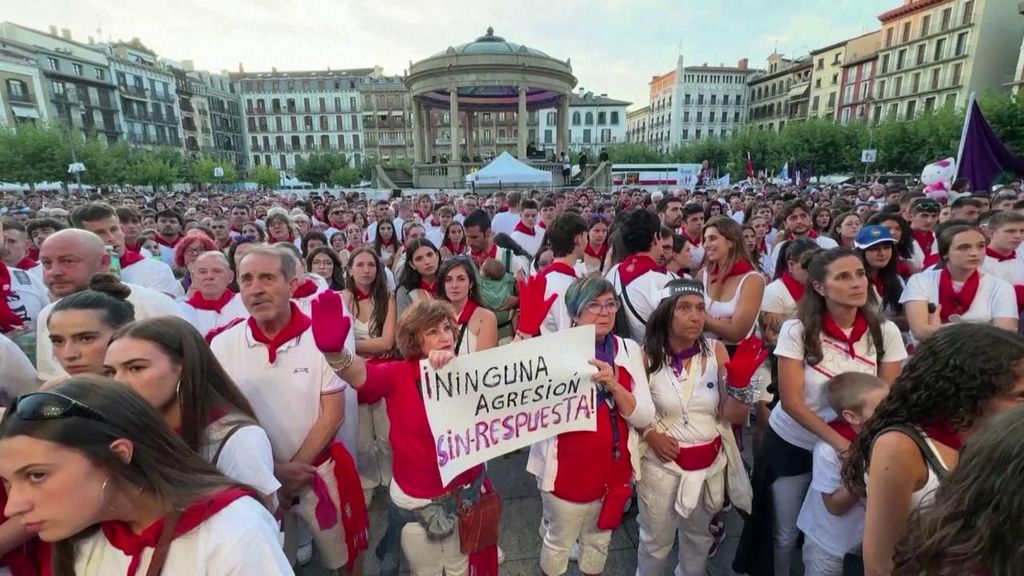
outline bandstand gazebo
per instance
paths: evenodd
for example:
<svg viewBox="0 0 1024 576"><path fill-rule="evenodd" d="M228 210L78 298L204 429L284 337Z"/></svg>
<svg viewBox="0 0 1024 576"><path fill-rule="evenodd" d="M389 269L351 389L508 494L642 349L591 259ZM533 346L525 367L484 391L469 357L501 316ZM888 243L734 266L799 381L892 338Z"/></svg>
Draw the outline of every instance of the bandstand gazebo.
<svg viewBox="0 0 1024 576"><path fill-rule="evenodd" d="M529 131L528 122L529 112L556 108L556 151L569 150L569 97L577 83L569 60L559 60L535 49L510 42L494 34L493 28L488 28L486 34L469 43L451 47L416 63L412 63L404 82L412 98L415 161L413 178L415 187L433 188L463 185L465 174L482 165L472 160L480 154L480 140L478 114L515 113L515 156L539 169L554 169L552 161L528 158ZM448 112L449 124L441 127L450 133L446 137L432 138L434 122L430 111ZM432 153L435 143L443 144L446 139L450 148L445 155Z"/></svg>

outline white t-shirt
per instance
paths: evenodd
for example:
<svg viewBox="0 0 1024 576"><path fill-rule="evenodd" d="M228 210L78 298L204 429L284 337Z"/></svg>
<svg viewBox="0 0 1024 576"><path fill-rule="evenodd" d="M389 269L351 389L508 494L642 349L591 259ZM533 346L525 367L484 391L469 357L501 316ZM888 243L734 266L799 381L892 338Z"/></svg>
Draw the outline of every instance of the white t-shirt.
<svg viewBox="0 0 1024 576"><path fill-rule="evenodd" d="M519 213L509 212L500 212L494 215L492 219L491 226L494 235L501 233L511 236L516 226L520 221Z"/></svg>
<svg viewBox="0 0 1024 576"><path fill-rule="evenodd" d="M845 513L837 516L830 513L824 505L823 495L832 494L844 485L841 476L842 464L833 447L826 442L818 441L813 450L813 465L812 480L797 520L797 526L804 534L832 556L840 557L862 542L865 519L865 501L861 500Z"/></svg>
<svg viewBox="0 0 1024 576"><path fill-rule="evenodd" d="M788 240L781 240L772 248L770 257L766 263L770 268L763 271L770 277L774 277L775 273L775 268L782 246L788 242ZM824 250L838 247L838 243L831 238L820 234L817 238L814 238L815 242Z"/></svg>
<svg viewBox="0 0 1024 576"><path fill-rule="evenodd" d="M770 313L782 315L784 321L791 319L796 315L798 304L792 296L781 279L768 283L764 291L760 311Z"/></svg>
<svg viewBox="0 0 1024 576"><path fill-rule="evenodd" d="M833 376L847 372L856 372L877 375L876 358L877 354L869 330L854 344L855 356L851 357L845 344L834 340L822 333L820 337L823 359L815 365L804 364L803 400L807 407L827 423L837 416L828 403L826 384ZM795 446L811 451L819 439L816 435L805 428L789 415L780 401L771 412L769 423L773 430L784 440ZM799 320L793 318L782 325L774 353L778 357L804 361L803 326ZM889 320L882 324L882 338L884 349L883 363L900 362L908 356L898 327Z"/></svg>
<svg viewBox="0 0 1024 576"><path fill-rule="evenodd" d="M995 318L1008 318L1016 320L1019 318L1017 310L1016 297L1013 287L1007 282L993 275L982 272L977 292L969 309L961 317L961 321L981 323L989 323ZM939 281L941 270L925 270L910 277L900 299L901 304L914 301L925 301L938 305ZM954 291L962 288L962 283L953 282Z"/></svg>
<svg viewBox="0 0 1024 576"><path fill-rule="evenodd" d="M179 316L177 303L167 295L145 287L132 284L124 283L132 290L127 299L134 307L134 319L139 320L168 315L173 316ZM40 379L46 381L66 374L54 356L47 325L47 319L55 303L44 308L40 314L37 328L36 359Z"/></svg>
<svg viewBox="0 0 1024 576"><path fill-rule="evenodd" d="M50 304L50 300L46 286L39 278L29 272L8 266L9 273L11 280L11 289L8 299L8 305L14 314L21 318L26 328L34 327L42 310Z"/></svg>
<svg viewBox="0 0 1024 576"><path fill-rule="evenodd" d="M544 230L534 227L534 233L532 236L518 230L514 230L511 236L514 241L518 244L529 254L535 258L542 244L544 236Z"/></svg>
<svg viewBox="0 0 1024 576"><path fill-rule="evenodd" d="M570 328L571 322L565 303L564 297L568 288L577 277L558 272L552 272L547 275L547 279L545 298L550 297L553 293L557 296L541 325L541 333L546 334Z"/></svg>
<svg viewBox="0 0 1024 576"><path fill-rule="evenodd" d="M191 531L172 540L162 572L167 575L212 576L242 575L281 576L294 574L280 545L278 525L263 505L253 498L245 497L233 502ZM109 543L102 530L94 530L92 534L77 542L74 567L77 576L105 576L127 574L131 558ZM155 548L145 548L137 574L146 574Z"/></svg>
<svg viewBox="0 0 1024 576"><path fill-rule="evenodd" d="M222 474L234 480L252 487L264 496L273 496L281 486L274 474L274 461L269 439L264 429L253 423L247 423L235 431L224 446L215 465ZM206 428L206 440L202 447L201 456L211 464L227 433L239 422L239 418L227 415Z"/></svg>
<svg viewBox="0 0 1024 576"><path fill-rule="evenodd" d="M626 297L622 296L623 290L618 273L619 265L617 264L608 271L606 277L613 285L617 294L620 298L629 322L631 338L637 342L643 342L646 331L646 322L660 301L655 295L670 281L676 277L672 273L667 274L655 271L649 271L633 280L625 289L626 295L636 314L630 308L626 303Z"/></svg>
<svg viewBox="0 0 1024 576"><path fill-rule="evenodd" d="M0 379L0 390L11 399L21 395L36 391L38 387L36 383L37 374L29 359L16 344L0 333L0 365L3 375Z"/></svg>
<svg viewBox="0 0 1024 576"><path fill-rule="evenodd" d="M1014 286L1024 286L1024 259L1017 257L1004 261L1000 261L990 256L986 255L981 268L983 273L990 274L1001 279Z"/></svg>
<svg viewBox="0 0 1024 576"><path fill-rule="evenodd" d="M249 314L245 307L240 294L235 294L231 300L220 311L197 309L186 301L178 303L181 316L192 325L205 337L211 330L224 326L237 318L247 319Z"/></svg>
<svg viewBox="0 0 1024 576"><path fill-rule="evenodd" d="M121 277L123 282L143 286L167 295L177 300L181 300L185 293L181 284L175 277L170 267L163 262L149 258L145 258L137 262L121 269Z"/></svg>

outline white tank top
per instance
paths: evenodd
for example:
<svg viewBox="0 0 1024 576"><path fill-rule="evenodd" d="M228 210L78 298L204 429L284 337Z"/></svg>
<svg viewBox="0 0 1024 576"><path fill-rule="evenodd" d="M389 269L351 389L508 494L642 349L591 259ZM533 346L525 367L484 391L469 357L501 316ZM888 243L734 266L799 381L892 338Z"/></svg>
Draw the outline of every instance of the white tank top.
<svg viewBox="0 0 1024 576"><path fill-rule="evenodd" d="M938 477L932 467L928 465L926 460L927 477L925 485L913 492L911 498L912 510L915 510L922 505L930 503L934 498L935 493L939 486L940 482ZM931 439L925 436L925 441L939 462L945 467L945 463Z"/></svg>
<svg viewBox="0 0 1024 576"><path fill-rule="evenodd" d="M717 301L712 299L710 295L708 274L705 274L703 281L704 286L706 311L709 316L716 318L732 318L735 314L739 301L742 290L743 283L752 276L761 275L754 270L743 275L738 283L733 297L728 301ZM705 338L714 339L718 339L717 335L711 332L704 332ZM747 335L753 333L756 322L754 323Z"/></svg>
<svg viewBox="0 0 1024 576"><path fill-rule="evenodd" d="M470 354L476 351L476 336L474 335L467 322L462 339L456 351L456 356L461 356ZM456 334L456 339L458 339L458 332ZM460 326L459 331L463 331Z"/></svg>
<svg viewBox="0 0 1024 576"><path fill-rule="evenodd" d="M352 317L353 323L353 332L355 340L358 341L366 340L370 338L369 324L362 321L356 317Z"/></svg>
<svg viewBox="0 0 1024 576"><path fill-rule="evenodd" d="M650 389L652 400L655 406L657 421L668 426L667 434L685 444L699 444L709 442L718 436L717 424L720 399L717 358L714 352L714 341L710 341L710 350L707 355L694 357L690 364L690 371L685 371L677 377L672 366L664 366L650 377Z"/></svg>

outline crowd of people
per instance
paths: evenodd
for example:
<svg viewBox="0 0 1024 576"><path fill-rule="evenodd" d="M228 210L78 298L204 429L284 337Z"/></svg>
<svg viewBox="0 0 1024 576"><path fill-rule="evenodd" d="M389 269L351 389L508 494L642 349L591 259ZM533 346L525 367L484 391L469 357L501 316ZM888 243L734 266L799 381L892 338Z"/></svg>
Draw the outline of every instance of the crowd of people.
<svg viewBox="0 0 1024 576"><path fill-rule="evenodd" d="M633 512L639 528L636 576L705 574L725 535L725 515L737 508L744 519L732 570L757 576L823 575L1021 575L1016 532L1022 460L1017 434L1024 425L1024 193L1015 182L943 203L913 186L877 183L819 188L772 185L650 192L640 189L445 193L441 190L370 201L358 193L315 191L301 197L270 192L149 194L125 189L78 196L29 194L3 198L0 259L0 470L4 508L0 524L0 575L293 574L313 558L340 574L363 574L363 554L375 553L383 576L396 576L404 564L414 576L495 576L500 573L500 496L481 464L443 483L420 386L421 361L440 369L455 358L580 326L594 326L594 354L577 361L595 367L596 430L558 434L530 446L527 465L542 498L540 574L561 576L573 561L585 575L605 574L612 532ZM368 508L376 497L388 505L382 540L370 551Z"/></svg>

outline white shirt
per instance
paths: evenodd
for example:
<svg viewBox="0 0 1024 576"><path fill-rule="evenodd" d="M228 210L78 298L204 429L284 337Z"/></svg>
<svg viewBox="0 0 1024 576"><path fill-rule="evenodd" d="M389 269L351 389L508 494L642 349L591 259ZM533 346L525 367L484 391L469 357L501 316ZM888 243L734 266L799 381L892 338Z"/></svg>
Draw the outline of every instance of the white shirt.
<svg viewBox="0 0 1024 576"><path fill-rule="evenodd" d="M655 293L660 291L671 280L676 276L672 274L667 274L655 271L650 271L636 278L625 289L625 296L623 296L623 288L618 274L619 264L615 264L605 276L613 285L624 307L629 324L632 339L637 342L643 342L646 331L646 322L661 300L656 298ZM627 298L633 309L626 303Z"/></svg>
<svg viewBox="0 0 1024 576"><path fill-rule="evenodd" d="M513 240L523 248L532 257L536 257L544 238L544 230L534 227L534 233L532 236L518 230L514 230L511 236Z"/></svg>
<svg viewBox="0 0 1024 576"><path fill-rule="evenodd" d="M989 323L995 318L1007 318L1018 320L1016 297L1013 287L1008 283L992 274L987 274L982 272L976 294L970 307L961 317L961 321L984 323ZM933 269L914 274L909 280L900 298L900 304L915 301L925 301L938 305L939 279L942 271ZM962 288L962 283L954 282L953 286L956 291Z"/></svg>
<svg viewBox="0 0 1024 576"><path fill-rule="evenodd" d="M442 245L444 232L440 227L427 227L425 231L425 236L433 245L439 249Z"/></svg>
<svg viewBox="0 0 1024 576"><path fill-rule="evenodd" d="M243 322L218 335L211 344L211 349L225 370L230 375L251 404L258 420L270 439L275 462L289 461L301 446L321 413L320 396L328 394L343 393L350 387L333 372L323 355L316 347L311 328L278 348L274 364L270 364L267 346L254 340L248 322ZM355 410L357 402L346 402L346 413L350 403ZM354 353L354 337L349 333L353 343L350 352Z"/></svg>
<svg viewBox="0 0 1024 576"><path fill-rule="evenodd" d="M237 318L247 319L249 314L245 307L240 294L235 294L229 302L220 311L199 309L184 301L178 303L180 316L194 326L204 337L211 331L226 325Z"/></svg>
<svg viewBox="0 0 1024 576"><path fill-rule="evenodd" d="M160 252L160 261L167 263L174 263L174 256L175 248L173 247L166 246L162 244L157 244Z"/></svg>
<svg viewBox="0 0 1024 576"><path fill-rule="evenodd" d="M8 266L11 282L11 290L8 299L8 304L13 313L21 318L26 328L30 329L34 327L41 313L50 303L48 291L43 281L29 272Z"/></svg>
<svg viewBox="0 0 1024 576"><path fill-rule="evenodd" d="M565 293L577 276L571 276L558 272L553 272L548 274L546 278L547 282L546 286L545 299L553 294L557 296L541 325L541 333L546 334L570 328L572 322L565 303ZM583 277L577 271L578 277Z"/></svg>
<svg viewBox="0 0 1024 576"><path fill-rule="evenodd" d="M511 236L516 226L520 221L520 217L518 212L514 213L510 211L496 213L492 219L491 227L495 235L502 233Z"/></svg>
<svg viewBox="0 0 1024 576"><path fill-rule="evenodd" d="M1024 260L1020 257L1016 257L1009 260L1001 261L986 254L981 269L983 273L990 274L1003 280L1014 286L1024 286Z"/></svg>
<svg viewBox="0 0 1024 576"><path fill-rule="evenodd" d="M798 304L792 296L781 279L768 283L764 291L759 311L781 315L783 320L788 320L793 318L796 314Z"/></svg>
<svg viewBox="0 0 1024 576"><path fill-rule="evenodd" d="M862 498L852 508L842 515L833 515L824 506L823 495L835 493L838 489L844 486L841 476L841 462L833 447L820 440L813 449L813 465L812 480L797 520L797 527L809 538L834 557L840 557L862 542L865 519L865 502Z"/></svg>
<svg viewBox="0 0 1024 576"><path fill-rule="evenodd" d="M223 447L215 464L218 470L227 477L252 487L265 496L273 496L281 486L274 474L274 463L271 445L266 432L257 424L245 424L234 432ZM201 456L211 464L225 436L240 420L234 416L225 416L207 427L205 441L201 449Z"/></svg>
<svg viewBox="0 0 1024 576"><path fill-rule="evenodd" d="M245 497L233 502L191 531L171 541L162 574L173 575L208 576L244 575L257 574L264 576L292 575L293 571L284 554L280 543L277 523L267 510L255 498ZM79 576L105 576L126 574L132 559L109 543L102 530L96 530L75 544L74 573ZM155 548L147 548L142 553L142 559L137 574L146 574Z"/></svg>
<svg viewBox="0 0 1024 576"><path fill-rule="evenodd" d="M877 375L876 352L869 329L854 345L855 356L850 357L845 343L838 342L822 333L820 337L823 360L814 366L804 363L803 399L806 406L825 422L833 421L837 416L828 403L826 384L833 376L846 372L856 372ZM811 451L819 440L817 436L802 426L785 411L783 404L779 402L771 413L769 424L779 437L793 445ZM774 354L778 357L804 361L803 324L795 318L782 324ZM883 363L900 362L908 356L898 328L889 320L882 324L882 338L884 350Z"/></svg>
<svg viewBox="0 0 1024 576"><path fill-rule="evenodd" d="M913 254L910 260L918 269L924 268L923 267L926 257L923 250L916 239L911 242ZM932 243L931 254L934 254L938 252L937 234Z"/></svg>
<svg viewBox="0 0 1024 576"><path fill-rule="evenodd" d="M782 246L786 244L789 240L781 240L772 248L771 255L767 263L771 269L765 269L765 273L770 277L774 277L775 273L775 268ZM820 247L825 250L838 247L838 243L831 238L820 234L815 240Z"/></svg>
<svg viewBox="0 0 1024 576"><path fill-rule="evenodd" d="M123 282L143 286L165 294L177 300L181 300L186 295L180 282L176 279L170 266L161 261L149 258L145 258L137 262L121 269L121 278Z"/></svg>
<svg viewBox="0 0 1024 576"><path fill-rule="evenodd" d="M131 289L131 293L126 300L134 306L134 319L139 320L162 316L179 316L178 309L176 302L164 294L142 286L124 283ZM66 374L53 354L53 350L48 331L47 319L55 303L44 308L40 314L37 328L36 357L39 379L46 381Z"/></svg>
<svg viewBox="0 0 1024 576"><path fill-rule="evenodd" d="M36 391L38 387L36 383L37 373L28 358L16 344L0 333L0 366L3 372L3 378L0 378L0 390L11 399L24 394Z"/></svg>

